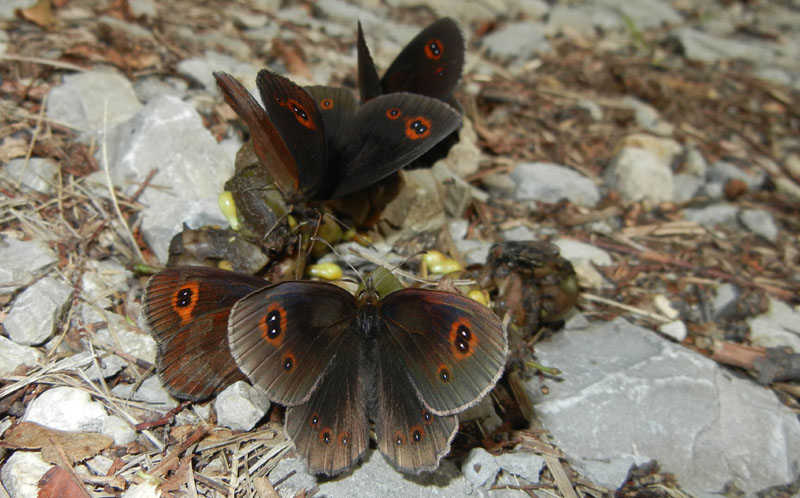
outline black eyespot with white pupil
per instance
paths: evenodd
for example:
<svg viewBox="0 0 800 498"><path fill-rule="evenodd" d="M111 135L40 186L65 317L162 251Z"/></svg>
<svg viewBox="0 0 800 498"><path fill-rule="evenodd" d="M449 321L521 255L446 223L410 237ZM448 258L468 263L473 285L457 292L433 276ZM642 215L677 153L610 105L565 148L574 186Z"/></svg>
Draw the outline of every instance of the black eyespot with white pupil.
<svg viewBox="0 0 800 498"><path fill-rule="evenodd" d="M331 440L331 435L329 431L322 432L321 439L324 444L329 444Z"/></svg>
<svg viewBox="0 0 800 498"><path fill-rule="evenodd" d="M456 335L455 344L459 351L463 353L469 352L470 346L470 342L472 335L470 329L464 325L460 325L456 331Z"/></svg>
<svg viewBox="0 0 800 498"><path fill-rule="evenodd" d="M292 369L294 365L294 359L291 357L285 357L284 360L283 366L284 370L288 371Z"/></svg>
<svg viewBox="0 0 800 498"><path fill-rule="evenodd" d="M441 55L441 49L439 45L436 41L431 41L429 44L429 49L431 53L435 56L437 56Z"/></svg>
<svg viewBox="0 0 800 498"><path fill-rule="evenodd" d="M448 369L446 368L441 368L439 371L439 376L441 381L446 383L449 382L450 378L450 373Z"/></svg>
<svg viewBox="0 0 800 498"><path fill-rule="evenodd" d="M415 441L413 442L419 443L422 439L422 434L420 430L414 430L412 434L412 439Z"/></svg>
<svg viewBox="0 0 800 498"><path fill-rule="evenodd" d="M192 300L193 293L191 289L187 288L180 290L177 295L177 300L176 305L181 308L189 306L191 304Z"/></svg>
<svg viewBox="0 0 800 498"><path fill-rule="evenodd" d="M279 311L273 310L268 314L266 322L267 324L267 335L269 339L274 339L278 337L282 332L281 327L281 316Z"/></svg>
<svg viewBox="0 0 800 498"><path fill-rule="evenodd" d="M308 119L308 116L304 110L298 106L296 105L292 105L292 109L294 113L298 115L299 117L305 121L309 120Z"/></svg>
<svg viewBox="0 0 800 498"><path fill-rule="evenodd" d="M415 120L410 124L410 128L416 133L419 135L424 135L428 129L426 125L420 120Z"/></svg>

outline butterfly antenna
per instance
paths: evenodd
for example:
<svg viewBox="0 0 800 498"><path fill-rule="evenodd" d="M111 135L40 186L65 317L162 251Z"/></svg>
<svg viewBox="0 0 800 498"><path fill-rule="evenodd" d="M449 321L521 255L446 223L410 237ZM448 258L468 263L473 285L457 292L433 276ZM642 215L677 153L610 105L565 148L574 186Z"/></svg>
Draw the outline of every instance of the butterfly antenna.
<svg viewBox="0 0 800 498"><path fill-rule="evenodd" d="M324 215L330 218L340 225L344 232L346 232L351 229L355 228L346 223L342 220L337 217L333 214L329 212L325 212ZM370 241L366 241L367 245L370 249L377 250Z"/></svg>
<svg viewBox="0 0 800 498"><path fill-rule="evenodd" d="M358 277L361 282L365 287L367 286L366 282L361 275L361 274L351 263L344 258L342 254L337 251L329 242L321 238L316 238L316 237L311 240L319 241L328 246L331 251L338 256L341 260L345 262Z"/></svg>

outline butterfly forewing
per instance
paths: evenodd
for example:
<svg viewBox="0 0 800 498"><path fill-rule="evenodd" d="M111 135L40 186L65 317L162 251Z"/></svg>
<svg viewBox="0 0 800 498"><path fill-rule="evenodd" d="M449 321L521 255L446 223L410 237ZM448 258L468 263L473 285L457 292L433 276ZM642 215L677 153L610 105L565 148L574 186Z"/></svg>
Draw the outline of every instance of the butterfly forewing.
<svg viewBox="0 0 800 498"><path fill-rule="evenodd" d="M290 150L275 125L270 119L265 110L255 99L245 87L229 74L215 71L214 76L226 102L246 124L257 156L270 172L276 183L279 190L285 194L298 192L300 188L300 182L295 161Z"/></svg>
<svg viewBox="0 0 800 498"><path fill-rule="evenodd" d="M488 392L502 374L508 352L507 340L501 322L490 310L470 299L448 292L414 289L405 289L390 294L381 303L381 330L378 336L380 352L389 351L398 356L406 366L408 376L421 401L434 413L444 415L457 413L472 405Z"/></svg>
<svg viewBox="0 0 800 498"><path fill-rule="evenodd" d="M315 390L321 378L328 369L334 355L357 344L359 337L349 337L348 328L356 313L354 298L347 292L331 284L316 282L292 282L279 283L248 295L234 306L229 319L228 336L231 352L243 373L257 386L265 390L273 401L289 406L305 403Z"/></svg>
<svg viewBox="0 0 800 498"><path fill-rule="evenodd" d="M166 269L153 276L148 282L143 300L145 321L158 344L157 361L157 371L165 387L176 397L195 401L207 398L236 381L245 379L244 375L240 372L228 348L227 329L229 313L236 302L253 291L269 285L268 281L247 275L212 268L194 267Z"/></svg>
<svg viewBox="0 0 800 498"><path fill-rule="evenodd" d="M398 170L423 154L460 125L461 116L447 105L435 99L407 93L394 93L375 98L362 105L352 120L342 141L345 146L332 160L335 170L335 186L332 191L330 198L341 197L370 185Z"/></svg>
<svg viewBox="0 0 800 498"><path fill-rule="evenodd" d="M362 103L370 100L384 93L381 84L376 67L371 56L365 40L360 22L358 22L357 54L358 72L358 84L359 96Z"/></svg>
<svg viewBox="0 0 800 498"><path fill-rule="evenodd" d="M410 383L404 367L392 350L381 349L379 362L377 401L375 419L375 430L379 449L394 466L405 472L433 471L437 468L441 459L449 452L450 442L456 433L458 422L455 415L441 416L433 414L419 401L415 392Z"/></svg>
<svg viewBox="0 0 800 498"><path fill-rule="evenodd" d="M282 138L295 161L300 193L309 198L313 197L325 180L327 160L327 149L324 125L321 114L312 96L304 89L290 80L267 70L261 70L256 81L267 114Z"/></svg>
<svg viewBox="0 0 800 498"><path fill-rule="evenodd" d="M341 139L346 135L345 131L358 110L358 104L355 94L350 90L345 88L325 86L311 86L306 89L315 101L320 111L325 128L326 138L328 142L329 150L328 154L331 154L331 146L334 151L342 149Z"/></svg>
<svg viewBox="0 0 800 498"><path fill-rule="evenodd" d="M409 42L389 67L381 80L382 93L409 92L444 99L453 92L461 77L464 61L464 39L455 21L449 18L443 18L428 26Z"/></svg>
<svg viewBox="0 0 800 498"><path fill-rule="evenodd" d="M349 347L342 347L333 358L331 364L313 395L306 403L289 409L286 414L286 433L293 441L299 454L307 461L309 469L312 473L336 474L346 469L361 457L369 445L369 423L366 415L363 385L364 376L361 371L364 361L359 331L351 330L345 333L356 341ZM351 326L355 327L356 323L352 321Z"/></svg>

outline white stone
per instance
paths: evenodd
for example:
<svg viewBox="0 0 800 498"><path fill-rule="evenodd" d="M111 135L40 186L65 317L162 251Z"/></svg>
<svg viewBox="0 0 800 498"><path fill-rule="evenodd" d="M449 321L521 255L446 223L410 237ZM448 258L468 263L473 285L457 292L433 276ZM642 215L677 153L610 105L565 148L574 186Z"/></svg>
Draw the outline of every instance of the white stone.
<svg viewBox="0 0 800 498"><path fill-rule="evenodd" d="M11 498L38 498L39 494L38 482L47 471L53 466L44 461L40 456L39 452L19 451L14 451L7 459L0 472L3 486L8 492Z"/></svg>
<svg viewBox="0 0 800 498"><path fill-rule="evenodd" d="M6 375L12 373L21 365L26 365L30 367L36 366L41 362L43 355L40 351L32 347L22 346L1 335L0 337L0 375Z"/></svg>
<svg viewBox="0 0 800 498"><path fill-rule="evenodd" d="M53 335L60 319L65 311L73 292L73 287L59 278L45 277L23 291L15 300L8 315L3 324L10 338L18 344L31 346L41 344Z"/></svg>
<svg viewBox="0 0 800 498"><path fill-rule="evenodd" d="M218 424L235 430L246 431L252 429L265 414L271 405L268 396L263 392L243 381L237 381L217 395L215 405Z"/></svg>
<svg viewBox="0 0 800 498"><path fill-rule="evenodd" d="M128 423L116 415L109 415L104 419L103 426L101 433L113 438L115 445L126 445L134 441L137 436L135 429Z"/></svg>
<svg viewBox="0 0 800 498"><path fill-rule="evenodd" d="M573 263L581 261L588 261L596 265L603 266L610 266L613 262L610 255L605 251L589 244L572 239L560 238L552 242L558 247L561 256Z"/></svg>
<svg viewBox="0 0 800 498"><path fill-rule="evenodd" d="M481 447L477 447L472 449L464 460L461 466L462 472L469 481L477 488L489 486L493 483L500 469L495 457Z"/></svg>
<svg viewBox="0 0 800 498"><path fill-rule="evenodd" d="M161 383L157 376L153 375L143 381L135 392L133 391L134 385L130 384L119 384L112 389L112 393L121 398L146 402L157 406L159 410L168 410L178 406L178 402L168 393Z"/></svg>
<svg viewBox="0 0 800 498"><path fill-rule="evenodd" d="M673 339L678 342L682 342L688 335L688 331L684 322L680 320L677 320L659 325L658 330L661 333Z"/></svg>
<svg viewBox="0 0 800 498"><path fill-rule="evenodd" d="M770 297L770 306L768 312L746 320L750 328L750 339L753 346L762 347L789 347L796 353L800 353L800 311L792 308L785 303Z"/></svg>
<svg viewBox="0 0 800 498"><path fill-rule="evenodd" d="M45 194L53 194L57 180L58 166L52 159L47 158L31 157L26 166L25 159L15 159L9 162L4 168L4 173L8 175L9 180L15 183L20 183L20 178L22 179L21 184L25 188Z"/></svg>
<svg viewBox="0 0 800 498"><path fill-rule="evenodd" d="M673 177L669 163L665 162L657 153L650 150L636 147L625 147L620 150L606 170L605 177L609 187L617 191L622 201L627 205L640 201L645 200L654 204L672 200L674 193Z"/></svg>
<svg viewBox="0 0 800 498"><path fill-rule="evenodd" d="M515 195L516 200L535 200L548 203L555 203L561 200L566 199L575 204L588 207L594 206L600 200L600 194L593 180L581 174L570 168L550 163L539 162L535 163L519 163L510 174L511 179L517 184Z"/></svg>
<svg viewBox="0 0 800 498"><path fill-rule="evenodd" d="M23 417L23 421L35 422L48 428L66 431L91 432L102 432L104 421L107 416L105 409L99 402L93 402L87 392L74 387L58 386L50 389L41 394L29 404Z"/></svg>
<svg viewBox="0 0 800 498"><path fill-rule="evenodd" d="M16 292L19 288L29 285L36 277L44 274L53 265L59 260L56 255L46 242L36 239L26 241L0 235L0 295L6 295Z"/></svg>

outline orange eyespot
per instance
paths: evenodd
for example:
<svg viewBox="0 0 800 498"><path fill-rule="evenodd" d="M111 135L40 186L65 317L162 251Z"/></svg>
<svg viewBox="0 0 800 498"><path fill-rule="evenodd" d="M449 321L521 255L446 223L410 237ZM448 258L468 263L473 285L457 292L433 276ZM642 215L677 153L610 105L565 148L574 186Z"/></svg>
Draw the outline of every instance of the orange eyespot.
<svg viewBox="0 0 800 498"><path fill-rule="evenodd" d="M331 99L327 99L327 98L322 100L320 104L322 109L329 109L333 108L334 104L333 100Z"/></svg>
<svg viewBox="0 0 800 498"><path fill-rule="evenodd" d="M438 371L438 375L439 379L442 383L449 383L451 379L451 376L450 371L444 364L440 364Z"/></svg>
<svg viewBox="0 0 800 498"><path fill-rule="evenodd" d="M441 58L443 51L443 46L441 42L437 39L431 39L425 46L425 53L426 57L430 59L437 60Z"/></svg>
<svg viewBox="0 0 800 498"><path fill-rule="evenodd" d="M331 430L329 427L324 427L321 431L319 435L319 441L326 445L330 443L332 439L332 435Z"/></svg>
<svg viewBox="0 0 800 498"><path fill-rule="evenodd" d="M431 129L431 121L425 117L420 116L406 119L406 129L405 131L408 138L412 140L416 140L427 137L430 133Z"/></svg>
<svg viewBox="0 0 800 498"><path fill-rule="evenodd" d="M386 111L386 117L391 120L394 120L401 116L401 112L399 108L391 108Z"/></svg>
<svg viewBox="0 0 800 498"><path fill-rule="evenodd" d="M188 282L181 287L174 295L172 303L173 310L179 315L181 322L181 326L187 323L192 319L192 314L197 302L199 294L199 282Z"/></svg>
<svg viewBox="0 0 800 498"><path fill-rule="evenodd" d="M298 122L303 126L311 130L316 130L316 123L311 118L304 107L295 99L288 99L285 103L281 103L279 98L276 98L282 107L285 107L293 112Z"/></svg>
<svg viewBox="0 0 800 498"><path fill-rule="evenodd" d="M465 317L454 322L451 326L449 336L451 351L458 361L470 357L474 352L478 340L477 335L473 333L470 321Z"/></svg>
<svg viewBox="0 0 800 498"><path fill-rule="evenodd" d="M271 303L268 307L265 314L259 324L260 333L263 340L276 347L282 344L285 334L287 322L285 309L278 303Z"/></svg>
<svg viewBox="0 0 800 498"><path fill-rule="evenodd" d="M345 446L349 444L350 442L350 436L349 432L344 431L339 434L337 438L338 442L340 445Z"/></svg>
<svg viewBox="0 0 800 498"><path fill-rule="evenodd" d="M395 432L395 433L393 438L394 442L397 446L401 446L405 444L406 442L406 436L402 433L399 431Z"/></svg>
<svg viewBox="0 0 800 498"><path fill-rule="evenodd" d="M424 440L425 436L425 431L421 425L415 425L410 428L409 433L409 440L414 443L420 443Z"/></svg>
<svg viewBox="0 0 800 498"><path fill-rule="evenodd" d="M320 423L321 421L320 416L318 413L314 413L309 419L309 426L313 429L319 429L320 427Z"/></svg>
<svg viewBox="0 0 800 498"><path fill-rule="evenodd" d="M292 353L288 353L282 360L282 364L284 371L288 373L292 371L296 365L295 357Z"/></svg>

